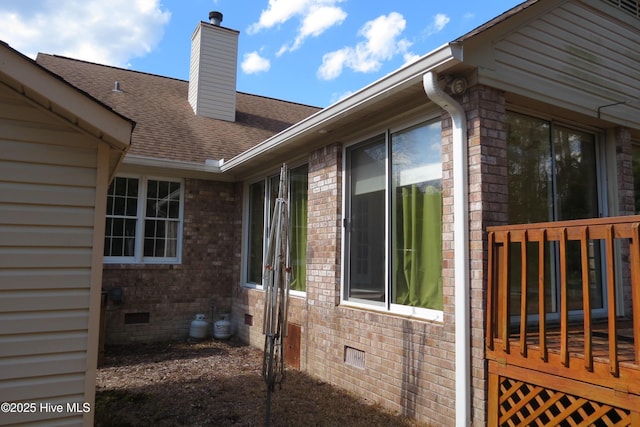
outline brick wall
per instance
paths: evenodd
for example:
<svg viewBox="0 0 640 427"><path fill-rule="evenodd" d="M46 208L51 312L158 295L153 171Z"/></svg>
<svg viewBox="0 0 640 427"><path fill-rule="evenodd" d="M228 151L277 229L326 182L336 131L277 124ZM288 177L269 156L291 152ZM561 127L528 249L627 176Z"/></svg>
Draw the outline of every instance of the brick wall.
<svg viewBox="0 0 640 427"><path fill-rule="evenodd" d="M231 312L231 291L239 282L241 211L239 185L201 180L186 179L185 186L184 224L182 254L182 265L105 264L103 271L103 289L121 288L123 292L123 301L120 305L108 300L106 311L106 344L120 344L135 341L154 341L187 338L191 321L197 313L205 313L209 322L215 309L216 315ZM125 319L137 321L144 320L144 313L148 313L148 322L125 324ZM142 318L134 319L142 313Z"/></svg>
<svg viewBox="0 0 640 427"><path fill-rule="evenodd" d="M392 410L438 425L452 425L455 421L455 351L454 262L452 130L450 116L442 113L443 202L443 272L444 322L419 321L391 314L375 312L340 304L342 219L342 147L335 143L309 155L309 210L307 276L307 300L298 299L290 309L290 316L302 324L301 367L312 375L368 398ZM471 282L472 403L474 424L483 425L486 421L486 366L484 358L484 328L486 245L484 229L489 225L507 223L505 100L502 92L478 86L470 89L461 100L468 120ZM239 290L237 306L244 312L237 317L250 313L261 322L262 302L260 290ZM249 342L262 346L261 326L243 327L242 336ZM355 367L352 359L362 363Z"/></svg>
<svg viewBox="0 0 640 427"><path fill-rule="evenodd" d="M311 375L373 400L390 409L440 425L451 425L455 419L454 398L454 365L453 322L448 323L412 321L405 318L340 305L342 219L342 145L334 144L311 153L309 157L309 192L307 266L307 298L292 297L289 312L289 321L301 325L300 367ZM262 332L263 291L239 287L234 293L234 320L239 338L257 347L262 347L264 343ZM357 367L345 360L345 352L353 351L363 355L364 367ZM446 311L451 311L453 302L450 297ZM452 290L444 290L451 296Z"/></svg>
<svg viewBox="0 0 640 427"><path fill-rule="evenodd" d="M507 224L508 219L507 156L505 120L505 97L503 92L484 86L473 86L464 96L462 103L467 115L468 127L468 159L470 258L470 273L472 369L473 418L475 423L482 426L486 421L486 363L484 357L485 314L486 298L485 291L487 259L486 226Z"/></svg>
<svg viewBox="0 0 640 427"><path fill-rule="evenodd" d="M615 147L617 177L617 186L618 190L617 199L618 203L616 215L635 215L635 206L634 183L632 157L632 147L630 131L626 128L620 127L614 129L611 134L613 136ZM622 270L622 281L625 285L623 291L624 312L628 315L633 312L632 301L631 276L629 268L625 267ZM626 264L630 262L629 246L626 243L621 249L622 262Z"/></svg>
<svg viewBox="0 0 640 427"><path fill-rule="evenodd" d="M305 342L308 355L306 368L309 373L406 415L428 420L439 425L450 425L455 417L454 407L453 336L452 324L414 321L396 316L340 305L341 246L342 230L341 218L342 148L337 144L311 154L309 168L309 227L308 250L308 328ZM349 359L354 354L358 364Z"/></svg>

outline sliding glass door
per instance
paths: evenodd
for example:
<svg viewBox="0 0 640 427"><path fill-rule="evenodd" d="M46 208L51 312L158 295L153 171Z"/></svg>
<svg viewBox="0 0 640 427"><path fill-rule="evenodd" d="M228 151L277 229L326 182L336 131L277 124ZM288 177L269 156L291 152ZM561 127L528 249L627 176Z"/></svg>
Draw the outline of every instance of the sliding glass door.
<svg viewBox="0 0 640 427"><path fill-rule="evenodd" d="M579 219L600 217L600 199L597 169L597 151L595 134L533 117L508 112L507 119L509 224L516 224ZM569 309L578 314L582 307L582 276L580 268L580 248L578 242L569 242L567 246L567 272ZM549 313L557 313L559 273L559 255L557 245L549 243L545 249L545 300ZM590 270L591 305L596 311L604 309L605 305L601 276L601 247L597 241L592 241L589 248ZM531 272L527 283L538 283L538 243L531 243L528 249L529 258L527 271ZM512 283L520 283L519 248L514 247L512 272ZM537 313L537 286L528 286L530 306L526 308L530 314ZM516 285L512 294L512 309L519 311L519 290Z"/></svg>

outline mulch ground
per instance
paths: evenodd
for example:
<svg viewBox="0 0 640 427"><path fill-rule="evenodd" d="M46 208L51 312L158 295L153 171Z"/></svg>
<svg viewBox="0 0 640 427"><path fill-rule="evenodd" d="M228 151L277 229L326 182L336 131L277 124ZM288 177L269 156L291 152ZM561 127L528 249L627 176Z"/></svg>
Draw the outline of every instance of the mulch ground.
<svg viewBox="0 0 640 427"><path fill-rule="evenodd" d="M199 343L177 342L147 345L141 344L113 347L107 347L103 366L98 369L95 412L95 424L100 427L115 426L245 426L267 426L266 411L267 388L262 375L262 351L231 340L225 341L211 340ZM270 425L274 427L289 426L338 426L342 427L361 426L418 426L422 425L410 419L384 410L380 407L296 370L287 369L285 380L272 394Z"/></svg>

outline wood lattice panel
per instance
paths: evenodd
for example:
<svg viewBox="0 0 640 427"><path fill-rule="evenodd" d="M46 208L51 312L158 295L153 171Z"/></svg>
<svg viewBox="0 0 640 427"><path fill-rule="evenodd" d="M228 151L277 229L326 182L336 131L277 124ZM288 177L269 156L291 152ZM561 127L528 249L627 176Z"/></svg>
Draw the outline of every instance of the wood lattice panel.
<svg viewBox="0 0 640 427"><path fill-rule="evenodd" d="M505 377L501 377L499 389L499 426L627 426L631 426L631 416L629 411L561 392Z"/></svg>

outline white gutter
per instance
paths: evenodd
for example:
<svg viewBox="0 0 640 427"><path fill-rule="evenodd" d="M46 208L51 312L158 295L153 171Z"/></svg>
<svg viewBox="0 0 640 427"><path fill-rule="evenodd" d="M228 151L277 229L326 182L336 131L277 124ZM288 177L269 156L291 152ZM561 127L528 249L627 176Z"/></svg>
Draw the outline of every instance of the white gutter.
<svg viewBox="0 0 640 427"><path fill-rule="evenodd" d="M296 144L297 139L312 134L331 126L337 121L347 117L354 112L362 110L384 98L413 84L418 84L425 70L436 69L460 61L462 49L458 45L446 44L435 49L414 62L406 65L358 91L350 96L331 105L273 136L250 149L227 161L220 168L223 173L229 171L245 162L252 160L264 154L285 146Z"/></svg>
<svg viewBox="0 0 640 427"><path fill-rule="evenodd" d="M154 167L167 169L190 170L201 172L216 173L220 173L220 160L212 161L208 160L204 163L201 163L182 161L171 159L163 159L138 155L128 154L123 163L129 165L133 165L149 167Z"/></svg>
<svg viewBox="0 0 640 427"><path fill-rule="evenodd" d="M429 98L450 114L452 119L453 135L453 180L454 244L455 346L455 378L456 390L455 394L456 426L461 427L470 426L471 390L471 366L470 361L471 345L469 282L469 227L468 223L467 142L467 122L465 113L461 105L442 90L437 83L437 74L433 71L429 71L423 77L423 85L426 93Z"/></svg>
<svg viewBox="0 0 640 427"><path fill-rule="evenodd" d="M187 178L194 178L229 182L233 182L237 179L231 174L222 174L221 167L225 162L222 160L207 160L202 163L164 159L155 158L128 153L125 157L120 166L119 173L136 173L142 169L148 174L161 174L169 176Z"/></svg>

